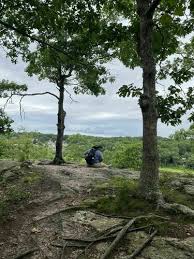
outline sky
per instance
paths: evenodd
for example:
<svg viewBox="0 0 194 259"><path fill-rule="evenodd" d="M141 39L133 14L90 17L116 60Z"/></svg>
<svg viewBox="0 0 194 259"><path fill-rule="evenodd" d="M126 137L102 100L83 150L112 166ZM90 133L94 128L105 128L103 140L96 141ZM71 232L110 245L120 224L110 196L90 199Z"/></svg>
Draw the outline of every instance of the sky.
<svg viewBox="0 0 194 259"><path fill-rule="evenodd" d="M141 86L142 80L142 73L140 69L132 70L123 66L117 59L106 65L110 72L115 78L115 83L108 83L105 85L106 95L97 97L89 95L72 95L74 102L72 102L68 95L65 95L64 108L67 113L65 124L65 134L74 134L78 133L82 134L108 137L115 136L142 136L142 118L140 109L136 98L120 98L117 94L118 89L124 84L128 84L133 83L137 86ZM6 111L10 117L14 119L14 130L36 131L46 133L56 133L57 109L57 100L51 96L25 97L22 102L22 113L20 114L19 98L14 98L6 107ZM29 93L49 91L56 92L55 85L46 80L39 81L36 76L30 77L26 74L25 70L26 64L19 60L16 65L11 63L10 59L6 57L5 53L0 48L0 80L5 79L22 84L27 84ZM159 122L158 125L158 135L166 137L173 133L180 128L189 128L189 123L184 116L182 124L177 127L167 126ZM0 105L4 104L5 100L0 100ZM69 85L68 89L71 93L71 88Z"/></svg>

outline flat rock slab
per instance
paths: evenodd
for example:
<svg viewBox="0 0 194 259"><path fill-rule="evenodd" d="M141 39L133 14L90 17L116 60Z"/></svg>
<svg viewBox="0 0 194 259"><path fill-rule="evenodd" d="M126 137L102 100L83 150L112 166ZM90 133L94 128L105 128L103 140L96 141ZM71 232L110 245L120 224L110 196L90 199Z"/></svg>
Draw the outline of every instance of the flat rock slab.
<svg viewBox="0 0 194 259"><path fill-rule="evenodd" d="M14 259L17 255L34 248L40 249L25 257L32 259L50 259L61 258L62 249L51 246L54 243L64 245L63 238L67 237L84 239L91 237L112 227L119 224L124 220L106 217L93 212L83 206L79 206L87 199L94 199L100 197L93 194L93 187L97 183L105 183L113 177L124 177L133 180L139 179L139 173L127 170L123 170L107 168L90 168L72 164L68 164L61 166L33 164L30 169L33 172L40 174L42 180L38 188L35 187L35 194L39 190L38 196L31 197L31 201L28 201L27 208L25 203L22 209L14 212L15 219L0 227L0 258L5 259ZM156 236L151 243L136 259L194 259L194 238L190 237L184 240ZM133 233L128 234L125 239L114 253L111 259L125 259L145 241L149 235L143 232ZM110 244L110 241L95 244L90 248L86 257L82 256L81 258L99 259ZM182 187L184 184L184 190L193 196L194 179L179 177L173 186ZM72 247L74 248L66 248L64 258L71 259L76 259L83 249ZM0 161L0 171L10 167L20 165L19 163L10 161ZM5 175L8 179L14 177L14 172L8 170Z"/></svg>
<svg viewBox="0 0 194 259"><path fill-rule="evenodd" d="M187 194L191 195L194 195L194 185L186 185L184 186L184 190Z"/></svg>

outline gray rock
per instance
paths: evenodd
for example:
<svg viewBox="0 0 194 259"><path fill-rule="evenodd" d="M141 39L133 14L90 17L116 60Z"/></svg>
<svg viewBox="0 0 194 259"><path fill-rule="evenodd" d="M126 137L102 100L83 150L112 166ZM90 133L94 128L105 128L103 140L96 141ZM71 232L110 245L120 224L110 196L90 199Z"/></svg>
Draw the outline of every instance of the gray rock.
<svg viewBox="0 0 194 259"><path fill-rule="evenodd" d="M183 181L182 183L181 179L176 179L170 182L170 186L177 187L179 188L180 187L183 185Z"/></svg>
<svg viewBox="0 0 194 259"><path fill-rule="evenodd" d="M142 252L141 255L136 258L141 259L194 259L194 237L188 238L184 240L179 240L175 238L171 238L156 236L152 241ZM148 235L143 232L140 232L136 233L132 233L128 234L127 238L129 241L129 246L128 253L129 255L133 253L133 251L137 249L148 237ZM123 257L123 259L127 258L129 257Z"/></svg>
<svg viewBox="0 0 194 259"><path fill-rule="evenodd" d="M185 185L184 188L184 190L187 194L194 195L194 185Z"/></svg>
<svg viewBox="0 0 194 259"><path fill-rule="evenodd" d="M3 178L3 179L7 181L8 180L16 179L15 178L16 174L15 173L11 171L8 171L4 173Z"/></svg>
<svg viewBox="0 0 194 259"><path fill-rule="evenodd" d="M52 164L53 161L51 160L42 160L38 162L37 165L48 165Z"/></svg>

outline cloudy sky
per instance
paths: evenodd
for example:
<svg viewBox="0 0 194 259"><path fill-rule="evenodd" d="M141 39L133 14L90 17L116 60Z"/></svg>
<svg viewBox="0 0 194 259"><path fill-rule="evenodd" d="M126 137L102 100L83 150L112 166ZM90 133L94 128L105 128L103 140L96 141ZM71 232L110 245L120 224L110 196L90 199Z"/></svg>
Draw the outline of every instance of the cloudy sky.
<svg viewBox="0 0 194 259"><path fill-rule="evenodd" d="M71 134L78 133L90 135L109 136L142 136L142 122L141 113L136 99L128 98L119 98L116 93L123 84L135 83L135 85L140 86L142 81L141 74L141 70L132 70L125 68L122 64L115 60L108 65L109 70L116 80L113 84L108 83L105 87L107 92L105 96L96 97L87 95L72 96L77 101L73 103L67 95L65 99L64 107L67 113L65 134ZM22 103L22 117L20 116L19 101L16 97L6 108L8 114L14 119L14 129L17 130L24 129L28 131L38 131L48 133L56 133L56 128L57 100L50 96L38 96L34 97L25 97ZM11 63L9 59L6 58L4 52L0 49L0 79L6 79L20 83L27 83L30 93L37 92L43 92L46 90L55 91L55 86L47 81L40 81L35 77L28 77L24 71L26 65L20 61L16 65ZM184 117L182 125L176 127L167 126L159 122L158 129L159 136L168 136L176 130L180 128L189 128L189 123ZM3 105L4 100L0 100L0 104Z"/></svg>

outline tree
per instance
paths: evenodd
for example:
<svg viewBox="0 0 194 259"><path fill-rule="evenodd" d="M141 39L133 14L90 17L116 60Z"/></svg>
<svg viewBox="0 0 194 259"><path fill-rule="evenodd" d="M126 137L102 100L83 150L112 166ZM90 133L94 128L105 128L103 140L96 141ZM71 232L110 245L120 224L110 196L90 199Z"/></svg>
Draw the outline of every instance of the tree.
<svg viewBox="0 0 194 259"><path fill-rule="evenodd" d="M163 79L166 72L162 66L166 62L173 71L173 66L169 61L173 54L183 54L179 47L183 45L182 50L186 44L182 41L182 37L189 35L193 28L193 23L192 12L193 8L192 1L184 1L180 0L175 2L170 0L165 1L157 0L141 0L131 1L125 0L121 1L115 1L107 3L107 7L108 13L120 18L115 22L122 24L122 29L125 29L128 34L128 39L118 41L115 38L114 45L115 55L127 66L131 68L140 67L143 71L143 86L138 87L131 83L120 88L119 95L124 97L127 96L138 97L143 119L143 163L140 178L140 193L144 198L156 200L160 198L159 181L159 165L157 135L157 123L158 119L165 123L175 125L181 122L181 118L187 111L192 109L194 102L193 94L194 88L189 88L185 94L175 80L175 85L169 85L166 96L156 89L161 82L157 83L159 79ZM185 81L184 73L179 74L181 81ZM173 79L173 74L168 74L170 79ZM120 22L125 18L125 23Z"/></svg>
<svg viewBox="0 0 194 259"><path fill-rule="evenodd" d="M64 130L64 122L66 113L63 107L64 97L64 93L68 92L66 88L69 84L73 86L74 93L87 93L97 95L105 92L102 86L108 79L108 74L105 67L101 65L103 60L107 61L110 55L99 45L98 32L101 28L98 23L100 14L99 11L98 1L94 0L89 2L85 1L75 1L72 3L69 1L47 1L47 4L37 0L31 4L27 1L24 5L23 11L20 2L16 7L16 17L12 17L9 12L5 11L4 14L5 21L0 23L12 31L16 33L16 38L18 41L17 32L21 36L26 36L31 40L36 42L33 51L28 48L28 40L24 41L19 49L22 53L23 58L29 64L26 70L29 75L37 74L40 80L46 79L55 84L59 94L48 92L44 93L22 94L22 97L31 95L45 94L49 94L58 99L58 116L57 129L56 154L53 163L60 164L64 162L63 158L62 149ZM31 17L37 16L37 11L39 15L35 20L30 19L30 23L27 22L24 29L9 24L10 20L18 25L18 19L26 17L26 19L29 17L28 10L30 10ZM13 47L13 42L11 46L6 42L5 46L12 51L8 53L13 58L17 57L18 53L17 48ZM33 36L29 34L33 31Z"/></svg>

